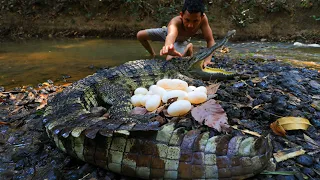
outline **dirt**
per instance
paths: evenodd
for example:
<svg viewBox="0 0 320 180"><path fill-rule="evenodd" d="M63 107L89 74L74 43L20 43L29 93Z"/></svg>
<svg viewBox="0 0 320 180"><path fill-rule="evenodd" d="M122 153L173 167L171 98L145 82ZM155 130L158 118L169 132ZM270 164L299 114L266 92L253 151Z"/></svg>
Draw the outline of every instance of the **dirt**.
<svg viewBox="0 0 320 180"><path fill-rule="evenodd" d="M40 1L10 0L1 2L0 21L0 41L39 38L63 38L86 37L115 38L135 38L137 32L141 29L156 27L160 27L166 25L170 18L179 14L182 4L180 1L168 0L154 0L148 1L136 0L128 1L122 0L118 1L102 0L95 2L64 0L56 2L50 0ZM217 39L223 36L225 32L231 29L237 29L237 34L234 40L244 41L249 40L284 41L296 41L308 43L320 43L320 16L319 12L320 2L309 0L297 0L286 2L286 0L234 1L206 1L206 13L209 19L213 32L215 38Z"/></svg>

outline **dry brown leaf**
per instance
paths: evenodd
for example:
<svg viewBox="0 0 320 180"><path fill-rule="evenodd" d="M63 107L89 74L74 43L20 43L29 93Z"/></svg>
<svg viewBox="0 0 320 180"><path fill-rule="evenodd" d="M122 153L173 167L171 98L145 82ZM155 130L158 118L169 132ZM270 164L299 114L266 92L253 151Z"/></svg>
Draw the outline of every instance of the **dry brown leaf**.
<svg viewBox="0 0 320 180"><path fill-rule="evenodd" d="M291 158L302 155L303 154L305 154L305 152L300 145L299 147L295 147L290 149L287 149L279 151L278 152L273 154L274 157L277 162L280 162L288 159Z"/></svg>
<svg viewBox="0 0 320 180"><path fill-rule="evenodd" d="M253 131L247 130L249 129L240 130L237 125L233 125L235 126L230 126L234 129L239 130L246 134L249 134L255 136L260 137L262 136L258 133Z"/></svg>
<svg viewBox="0 0 320 180"><path fill-rule="evenodd" d="M297 129L307 130L310 125L311 125L308 119L307 119L300 117L283 117L276 120L276 121L270 124L270 128L272 129L274 133L281 136L285 136L286 132L286 130L299 130Z"/></svg>
<svg viewBox="0 0 320 180"><path fill-rule="evenodd" d="M307 119L300 117L284 117L277 119L277 120L282 127L286 130L296 130L300 129L305 130L311 125L308 119Z"/></svg>
<svg viewBox="0 0 320 180"><path fill-rule="evenodd" d="M257 77L250 80L254 83L255 83L255 84L263 81L264 80L258 77Z"/></svg>
<svg viewBox="0 0 320 180"><path fill-rule="evenodd" d="M262 104L260 104L252 108L252 110L257 109L258 109L262 106L264 105Z"/></svg>
<svg viewBox="0 0 320 180"><path fill-rule="evenodd" d="M281 136L285 136L286 134L286 132L281 125L280 126L278 121L276 121L272 123L271 122L270 127L275 134Z"/></svg>
<svg viewBox="0 0 320 180"><path fill-rule="evenodd" d="M0 125L10 125L10 123L5 122L1 121L0 120Z"/></svg>
<svg viewBox="0 0 320 180"><path fill-rule="evenodd" d="M206 87L207 91L207 94L210 95L216 94L217 91L220 85L220 83L215 83L217 84L212 84Z"/></svg>
<svg viewBox="0 0 320 180"><path fill-rule="evenodd" d="M301 100L292 94L288 93L289 98L288 102L292 105L298 106L299 105L300 105Z"/></svg>
<svg viewBox="0 0 320 180"><path fill-rule="evenodd" d="M41 105L37 106L36 110L38 110L44 108L47 104L47 99L43 99L42 103L41 101L40 104Z"/></svg>
<svg viewBox="0 0 320 180"><path fill-rule="evenodd" d="M130 111L132 112L129 114L133 114L144 115L148 112L146 108L140 107L135 107Z"/></svg>
<svg viewBox="0 0 320 180"><path fill-rule="evenodd" d="M220 132L221 131L226 131L229 126L227 120L227 116L220 104L216 103L216 101L212 99L211 99L201 105L196 107L191 110L191 115L192 113L193 118L201 124L204 124L215 129Z"/></svg>

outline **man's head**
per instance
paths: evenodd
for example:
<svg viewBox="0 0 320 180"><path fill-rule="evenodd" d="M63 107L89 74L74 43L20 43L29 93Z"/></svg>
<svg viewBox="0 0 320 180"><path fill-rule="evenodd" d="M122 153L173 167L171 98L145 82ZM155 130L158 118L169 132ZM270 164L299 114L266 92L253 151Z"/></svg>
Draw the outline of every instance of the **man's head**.
<svg viewBox="0 0 320 180"><path fill-rule="evenodd" d="M181 16L184 27L186 30L191 32L197 29L199 26L204 15L203 16L204 10L204 5L202 0L185 0L184 5L182 9L182 12L180 12L180 16Z"/></svg>
<svg viewBox="0 0 320 180"><path fill-rule="evenodd" d="M203 1L204 0L185 0L184 3L182 10L182 13L185 13L187 10L190 14L195 13L200 13L202 15L204 12L205 7Z"/></svg>

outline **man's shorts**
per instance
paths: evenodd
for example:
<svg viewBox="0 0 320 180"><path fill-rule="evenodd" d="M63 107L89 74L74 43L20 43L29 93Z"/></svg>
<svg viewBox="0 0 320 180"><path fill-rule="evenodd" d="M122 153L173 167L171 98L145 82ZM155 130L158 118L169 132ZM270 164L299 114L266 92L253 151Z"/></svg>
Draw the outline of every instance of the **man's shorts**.
<svg viewBox="0 0 320 180"><path fill-rule="evenodd" d="M164 42L166 38L167 34L167 27L162 27L164 28L160 28L146 29L146 30L150 39L150 40L155 41L160 41ZM189 42L190 41L186 40L184 41L176 41L174 44L175 50L176 50L181 53L182 53L186 50L185 49Z"/></svg>

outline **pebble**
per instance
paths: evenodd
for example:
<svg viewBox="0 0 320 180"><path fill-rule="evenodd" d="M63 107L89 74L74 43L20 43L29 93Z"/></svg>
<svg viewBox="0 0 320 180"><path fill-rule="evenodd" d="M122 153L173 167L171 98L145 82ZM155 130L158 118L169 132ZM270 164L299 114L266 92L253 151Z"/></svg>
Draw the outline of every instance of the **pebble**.
<svg viewBox="0 0 320 180"><path fill-rule="evenodd" d="M305 166L309 167L313 165L313 160L312 156L305 154L304 155L298 156L296 160L298 163L304 166Z"/></svg>

